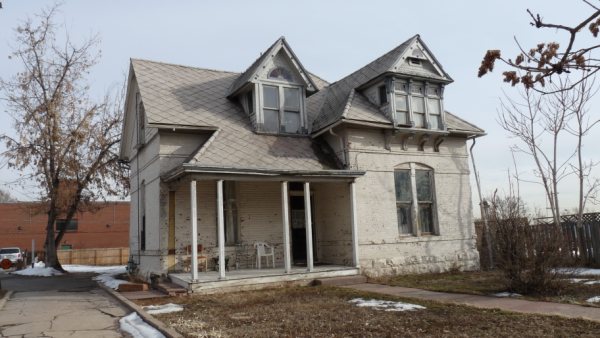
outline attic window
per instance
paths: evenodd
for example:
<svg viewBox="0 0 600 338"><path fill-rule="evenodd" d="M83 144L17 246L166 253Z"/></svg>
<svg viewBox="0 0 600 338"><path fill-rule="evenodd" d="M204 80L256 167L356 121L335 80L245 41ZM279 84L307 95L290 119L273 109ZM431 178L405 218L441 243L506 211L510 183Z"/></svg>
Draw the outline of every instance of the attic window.
<svg viewBox="0 0 600 338"><path fill-rule="evenodd" d="M409 63L412 65L419 65L420 67L421 63L421 60L416 58L409 58Z"/></svg>
<svg viewBox="0 0 600 338"><path fill-rule="evenodd" d="M386 87L385 85L382 85L378 87L379 100L381 105L388 103L388 99Z"/></svg>
<svg viewBox="0 0 600 338"><path fill-rule="evenodd" d="M283 133L296 134L301 132L302 120L302 110L301 87L262 85L262 95L263 130L270 133Z"/></svg>
<svg viewBox="0 0 600 338"><path fill-rule="evenodd" d="M269 72L268 77L269 79L282 80L286 81L291 82L293 81L293 77L291 73L288 69L281 67L276 67Z"/></svg>

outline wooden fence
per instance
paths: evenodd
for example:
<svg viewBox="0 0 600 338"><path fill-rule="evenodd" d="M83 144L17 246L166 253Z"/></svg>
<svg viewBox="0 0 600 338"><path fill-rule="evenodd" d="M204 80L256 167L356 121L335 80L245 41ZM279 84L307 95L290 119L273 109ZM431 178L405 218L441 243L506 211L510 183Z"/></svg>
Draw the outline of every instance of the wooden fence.
<svg viewBox="0 0 600 338"><path fill-rule="evenodd" d="M600 265L600 213L587 213L583 215L582 227L577 227L577 215L571 215L561 216L561 226L565 244L562 250L572 258L589 265ZM549 225L553 224L552 219L538 219L539 224Z"/></svg>
<svg viewBox="0 0 600 338"><path fill-rule="evenodd" d="M103 266L110 265L126 265L129 258L129 248L96 248L94 249L82 249L58 250L58 257L61 264L95 265Z"/></svg>

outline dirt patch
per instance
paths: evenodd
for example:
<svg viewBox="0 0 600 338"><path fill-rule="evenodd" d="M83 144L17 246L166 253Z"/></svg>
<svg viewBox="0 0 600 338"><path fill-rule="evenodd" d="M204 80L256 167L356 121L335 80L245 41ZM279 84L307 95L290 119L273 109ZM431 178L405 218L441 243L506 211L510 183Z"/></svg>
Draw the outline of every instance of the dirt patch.
<svg viewBox="0 0 600 338"><path fill-rule="evenodd" d="M372 337L388 337L392 336L415 337L433 336L438 337L480 337L517 336L521 337L562 336L595 337L600 330L600 323L546 316L520 314L424 301L416 301L340 288L320 286L316 287L302 287L177 298L138 301L139 305L160 304L172 302L184 305L185 310L181 312L157 315L158 318L187 337L233 337L310 336L345 337L349 336ZM400 301L426 306L424 310L398 312L359 307L348 300L358 298Z"/></svg>
<svg viewBox="0 0 600 338"><path fill-rule="evenodd" d="M370 280L371 282L395 286L400 286L424 289L432 291L473 294L482 295L490 295L501 292L507 291L500 271L484 271L482 272L457 272L436 274L403 275L391 277L384 277ZM593 296L600 296L600 283L596 284L584 284L587 282L598 280L598 277L588 276L590 277L581 277L581 281L575 283L565 279L557 296L525 295L525 299L584 305L589 306L599 307L600 304L592 304L585 301Z"/></svg>

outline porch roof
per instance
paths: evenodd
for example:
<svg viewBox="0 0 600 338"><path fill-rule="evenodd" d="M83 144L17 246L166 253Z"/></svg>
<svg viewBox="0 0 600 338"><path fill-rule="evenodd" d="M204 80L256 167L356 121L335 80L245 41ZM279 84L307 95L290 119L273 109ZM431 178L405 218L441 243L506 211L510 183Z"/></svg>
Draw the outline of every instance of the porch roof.
<svg viewBox="0 0 600 338"><path fill-rule="evenodd" d="M211 178L213 177L234 176L239 179L245 178L255 180L257 179L278 181L287 180L291 181L300 179L305 180L312 180L329 181L333 180L352 181L356 178L363 176L366 171L352 170L292 170L243 168L223 167L200 166L188 163L185 163L162 175L163 181L168 182L175 180L184 176L197 174Z"/></svg>

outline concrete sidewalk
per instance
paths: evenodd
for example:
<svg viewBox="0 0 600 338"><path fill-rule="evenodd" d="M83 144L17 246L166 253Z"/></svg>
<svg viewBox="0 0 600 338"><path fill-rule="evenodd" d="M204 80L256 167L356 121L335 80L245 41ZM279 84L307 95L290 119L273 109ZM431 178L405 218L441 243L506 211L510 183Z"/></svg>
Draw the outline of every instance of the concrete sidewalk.
<svg viewBox="0 0 600 338"><path fill-rule="evenodd" d="M122 337L128 335L120 331L119 319L128 314L124 308L100 289L96 289L81 292L45 291L15 292L0 311L0 337Z"/></svg>
<svg viewBox="0 0 600 338"><path fill-rule="evenodd" d="M501 298L489 296L484 296L438 292L428 291L419 289L391 286L376 284L364 283L362 284L349 285L344 287L361 291L365 291L408 298L426 300L465 305L481 308L492 309L499 309L503 310L523 313L547 315L554 315L571 318L580 318L600 322L600 308L588 307L576 305L533 301L511 298Z"/></svg>

